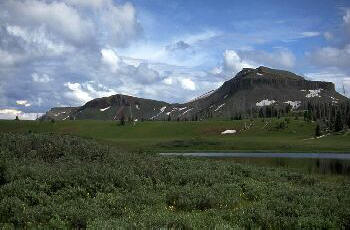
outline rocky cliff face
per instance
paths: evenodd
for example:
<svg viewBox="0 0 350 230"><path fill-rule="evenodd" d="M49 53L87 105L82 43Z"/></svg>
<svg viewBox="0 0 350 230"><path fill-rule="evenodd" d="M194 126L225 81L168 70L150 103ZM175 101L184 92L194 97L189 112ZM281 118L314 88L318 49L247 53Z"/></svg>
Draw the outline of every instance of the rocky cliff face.
<svg viewBox="0 0 350 230"><path fill-rule="evenodd" d="M184 104L169 104L165 102L145 99L122 95L116 95L108 97L95 99L78 108L56 108L46 114L42 119L94 119L117 120L122 117L135 119L139 120L144 119L148 120L183 119L194 119L192 118L204 119L208 117L231 117L238 113L243 114L258 110L267 106L273 106L276 108L282 108L288 105L294 110L301 110L305 109L309 103L329 104L336 105L350 100L336 92L334 84L330 82L309 81L300 76L287 71L272 69L265 67L260 67L256 69L244 69L233 78L225 82L221 87Z"/></svg>

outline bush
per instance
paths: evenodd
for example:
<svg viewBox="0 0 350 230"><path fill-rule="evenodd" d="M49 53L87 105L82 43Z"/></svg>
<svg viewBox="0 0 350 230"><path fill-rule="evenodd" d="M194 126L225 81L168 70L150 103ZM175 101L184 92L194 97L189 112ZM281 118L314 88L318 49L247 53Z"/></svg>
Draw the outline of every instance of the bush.
<svg viewBox="0 0 350 230"><path fill-rule="evenodd" d="M82 228L125 228L142 229L175 228L190 229L221 228L225 229L240 228L284 229L293 228L326 228L345 229L349 226L350 208L350 198L349 179L337 176L335 180L323 176L309 175L294 170L278 168L268 168L239 164L229 161L201 159L162 157L153 154L137 153L125 154L100 145L91 140L74 137L49 134L1 134L0 136L0 162L5 162L0 169L0 177L2 181L0 188L0 227L37 229Z"/></svg>

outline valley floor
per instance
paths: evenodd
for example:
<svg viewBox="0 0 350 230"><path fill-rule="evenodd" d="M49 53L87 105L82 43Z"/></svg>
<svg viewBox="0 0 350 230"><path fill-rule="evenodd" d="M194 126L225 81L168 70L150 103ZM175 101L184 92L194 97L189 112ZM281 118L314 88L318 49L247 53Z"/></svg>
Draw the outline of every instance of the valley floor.
<svg viewBox="0 0 350 230"><path fill-rule="evenodd" d="M182 122L170 121L139 122L134 125L126 123L126 126L120 126L117 121L102 121L90 120L68 121L57 121L53 123L48 121L41 122L37 121L0 121L0 132L11 132L24 133L28 132L41 133L45 133L49 132L61 134L67 134L94 139L103 144L113 145L120 150L126 152L138 151L157 152L173 152L218 151L235 152L239 151L250 152L350 152L350 133L346 132L322 136L322 138L314 138L315 128L316 124L292 118L282 119L263 119L232 121L196 121ZM236 134L220 135L224 130L237 130ZM284 127L280 127L280 123L284 123Z"/></svg>

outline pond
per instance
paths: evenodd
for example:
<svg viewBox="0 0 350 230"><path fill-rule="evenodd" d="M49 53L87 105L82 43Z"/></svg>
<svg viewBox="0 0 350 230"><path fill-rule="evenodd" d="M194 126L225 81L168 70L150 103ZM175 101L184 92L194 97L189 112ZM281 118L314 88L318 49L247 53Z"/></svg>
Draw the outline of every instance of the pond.
<svg viewBox="0 0 350 230"><path fill-rule="evenodd" d="M251 164L259 166L274 167L278 167L298 169L308 173L310 173L340 175L346 175L350 176L350 154L344 153L207 153L201 152L203 153L160 153L160 155L167 156L199 157L208 158L215 160L219 160L230 161L243 164Z"/></svg>

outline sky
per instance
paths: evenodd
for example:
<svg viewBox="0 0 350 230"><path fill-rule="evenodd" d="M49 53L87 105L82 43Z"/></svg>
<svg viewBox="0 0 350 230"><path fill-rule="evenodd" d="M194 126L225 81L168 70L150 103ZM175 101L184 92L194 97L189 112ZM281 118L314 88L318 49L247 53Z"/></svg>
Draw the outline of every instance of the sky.
<svg viewBox="0 0 350 230"><path fill-rule="evenodd" d="M293 1L279 0L214 0L129 0L0 0L0 119L14 119L17 114L22 119L34 119L53 107L70 106L80 106L92 99L117 94L124 94L169 102L185 102L220 86L225 81L230 79L244 67L255 68L261 65L291 71L303 76L308 79L334 82L338 91L350 97L350 0L297 0Z"/></svg>

